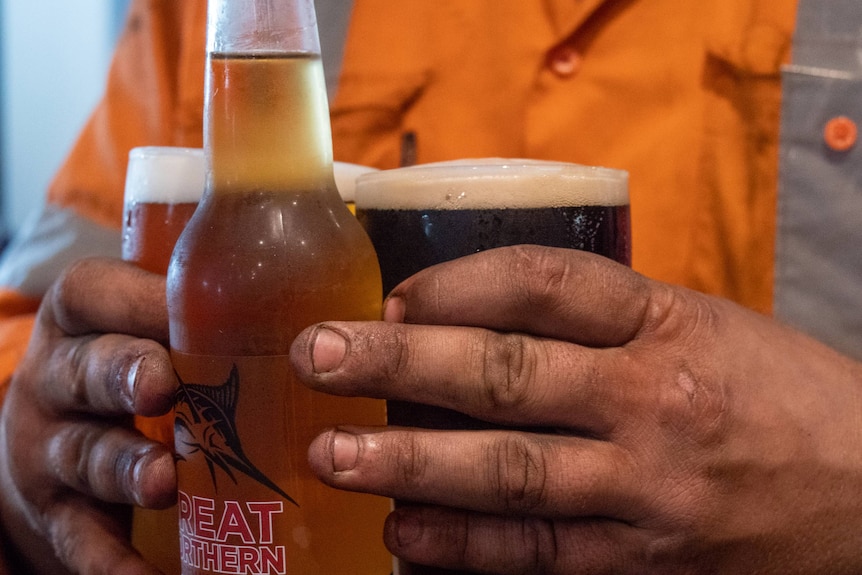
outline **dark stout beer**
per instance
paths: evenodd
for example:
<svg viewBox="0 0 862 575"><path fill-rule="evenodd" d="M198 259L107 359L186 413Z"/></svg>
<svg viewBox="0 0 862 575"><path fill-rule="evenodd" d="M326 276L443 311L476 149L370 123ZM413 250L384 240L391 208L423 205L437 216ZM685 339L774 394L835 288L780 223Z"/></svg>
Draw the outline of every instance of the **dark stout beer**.
<svg viewBox="0 0 862 575"><path fill-rule="evenodd" d="M391 559L382 544L381 529L390 504L385 499L333 490L316 481L306 462L308 444L325 427L347 422L376 426L384 422L384 405L380 401L331 397L311 391L294 379L287 354L295 335L310 324L329 319L378 319L382 292L376 258L369 240L339 197L333 178L327 104L310 0L275 3L249 0L211 1L205 134L208 176L205 196L178 244L167 276L172 358L181 383L176 405L175 444L178 458L180 550L184 573L259 573L380 575L390 573ZM295 31L245 31L241 52L213 48L233 48L221 29L250 18L249 27L278 23L282 11L299 20ZM292 52L267 42L306 40L309 29L314 34Z"/></svg>
<svg viewBox="0 0 862 575"><path fill-rule="evenodd" d="M357 181L356 197L357 217L364 226L377 251L386 292L411 275L429 266L488 249L520 244L533 244L590 251L629 265L631 256L627 174L620 171L562 163L513 160L488 159L450 162L417 166L362 176ZM448 409L391 400L388 404L388 421L391 425L440 429L484 429L501 427ZM398 562L397 575L459 575L454 572Z"/></svg>
<svg viewBox="0 0 862 575"><path fill-rule="evenodd" d="M630 224L626 174L620 171L561 163L514 160L483 160L474 162L447 162L376 173L360 178L358 185L358 218L371 238L378 254L386 293L415 272L432 265L488 249L519 244L534 244L591 251L630 266Z"/></svg>
<svg viewBox="0 0 862 575"><path fill-rule="evenodd" d="M428 266L492 248L522 244L533 244L583 250L605 255L622 263L629 263L628 240L629 206L566 206L562 207L439 210L429 209L420 211L400 210L364 210L360 219L374 239L384 276L384 290L391 290L402 280ZM414 248L408 253L387 250L381 246L402 242Z"/></svg>
<svg viewBox="0 0 862 575"><path fill-rule="evenodd" d="M590 251L630 266L631 252L627 174L622 171L564 163L521 160L485 159L444 162L379 172L359 177L356 191L357 217L365 228L377 252L386 293L409 276L429 266L488 249L521 244L533 244ZM448 410L389 401L388 420L389 424L439 428L487 428L488 424Z"/></svg>

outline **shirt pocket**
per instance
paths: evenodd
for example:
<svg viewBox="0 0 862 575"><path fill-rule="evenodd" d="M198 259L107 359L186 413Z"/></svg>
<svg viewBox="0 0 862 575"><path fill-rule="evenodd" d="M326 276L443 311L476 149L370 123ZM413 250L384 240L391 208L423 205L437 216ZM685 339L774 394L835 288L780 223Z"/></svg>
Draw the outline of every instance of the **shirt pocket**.
<svg viewBox="0 0 862 575"><path fill-rule="evenodd" d="M409 130L405 125L405 118L415 101L420 98L428 81L427 74L418 74L354 78L347 74L342 75L331 113L334 150L336 159L381 168L394 168L404 163L404 143L409 140Z"/></svg>
<svg viewBox="0 0 862 575"><path fill-rule="evenodd" d="M752 137L774 141L780 108L781 67L789 61L795 20L795 2L777 0L748 2L728 0L712 7L711 23L706 35L705 81L712 92L725 100L746 124L746 132ZM721 129L716 124L712 128Z"/></svg>

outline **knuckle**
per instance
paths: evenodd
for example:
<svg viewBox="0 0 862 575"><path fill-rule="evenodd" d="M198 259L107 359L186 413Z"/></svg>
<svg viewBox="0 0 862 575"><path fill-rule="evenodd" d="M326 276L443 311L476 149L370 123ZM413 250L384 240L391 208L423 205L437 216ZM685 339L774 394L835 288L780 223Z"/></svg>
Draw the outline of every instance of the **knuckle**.
<svg viewBox="0 0 862 575"><path fill-rule="evenodd" d="M47 518L46 522L49 540L58 560L68 567L78 564L78 555L81 548L82 531L70 528L70 524L74 522L71 516L71 511L66 505L57 505L58 509L53 510L52 517Z"/></svg>
<svg viewBox="0 0 862 575"><path fill-rule="evenodd" d="M556 250L534 246L517 246L512 249L511 273L508 277L517 278L521 285L517 292L527 305L536 307L553 309L559 305L559 298L573 279L573 270L569 261L565 258L560 257Z"/></svg>
<svg viewBox="0 0 862 575"><path fill-rule="evenodd" d="M522 336L514 334L502 334L494 332L488 332L485 338L484 346L482 388L488 403L495 411L509 412L517 410L529 403L534 386L532 385L535 377L536 362L535 351Z"/></svg>
<svg viewBox="0 0 862 575"><path fill-rule="evenodd" d="M125 434L125 428L111 429L96 425L66 426L51 439L48 448L49 471L61 484L78 492L98 497L107 501L124 502L134 499L134 477L141 454L136 444L121 441Z"/></svg>
<svg viewBox="0 0 862 575"><path fill-rule="evenodd" d="M89 258L84 258L73 262L63 269L59 277L52 286L49 293L50 306L56 323L61 326L65 326L71 323L70 319L74 314L78 302L87 285L93 281L93 274L97 264L96 260Z"/></svg>
<svg viewBox="0 0 862 575"><path fill-rule="evenodd" d="M528 513L543 508L547 499L547 472L544 448L534 439L519 433L504 433L497 441L492 443L489 452L490 483L496 490L498 499L506 512Z"/></svg>
<svg viewBox="0 0 862 575"><path fill-rule="evenodd" d="M694 292L676 287L657 284L650 292L642 323L642 333L666 339L672 339L680 344L687 345L702 346L707 339L715 335L719 325L719 316L710 299Z"/></svg>
<svg viewBox="0 0 862 575"><path fill-rule="evenodd" d="M89 483L89 465L90 455L95 439L93 435L80 426L65 426L52 437L48 445L48 469L60 483L79 491L84 490Z"/></svg>
<svg viewBox="0 0 862 575"><path fill-rule="evenodd" d="M87 412L95 408L119 414L134 410L128 378L137 376L138 367L150 352L146 346L147 340L136 340L128 345L122 335L94 335L79 338L68 346L61 361L67 367L62 371L66 375L60 383L64 389L52 389L52 396L56 396L59 392L68 397L68 405L72 410ZM55 380L52 385L59 384Z"/></svg>
<svg viewBox="0 0 862 575"><path fill-rule="evenodd" d="M395 467L398 471L398 479L403 486L412 487L417 486L422 484L427 474L428 459L421 443L412 433L399 433L397 443Z"/></svg>
<svg viewBox="0 0 862 575"><path fill-rule="evenodd" d="M109 436L103 436L101 440L97 442L91 452L88 475L91 479L90 489L99 494L102 498L116 502L125 502L134 500L135 473L142 458L140 451L135 444L120 444Z"/></svg>
<svg viewBox="0 0 862 575"><path fill-rule="evenodd" d="M702 573L703 571L694 566L701 562L698 558L698 551L701 544L703 534L698 534L695 530L681 529L675 533L657 537L645 543L641 551L641 558L642 563L649 566L652 573L677 575Z"/></svg>
<svg viewBox="0 0 862 575"><path fill-rule="evenodd" d="M66 355L65 362L68 366L68 377L62 382L58 383L65 386L70 400L70 406L74 409L83 410L90 402L89 386L87 384L89 371L87 358L90 338L86 340L82 340L69 347Z"/></svg>
<svg viewBox="0 0 862 575"><path fill-rule="evenodd" d="M544 573L555 573L558 554L557 541L554 524L549 520L537 518L527 518L522 521L521 529L523 545L528 562L528 572L537 574Z"/></svg>
<svg viewBox="0 0 862 575"><path fill-rule="evenodd" d="M557 528L553 520L527 517L513 520L505 527L507 541L511 542L512 548L516 550L511 558L511 573L517 567L517 572L526 575L547 575L557 573L564 573L560 566ZM462 522L453 522L444 538L445 548L463 564L485 567L488 564L488 542L483 536L484 531L481 519L466 513Z"/></svg>
<svg viewBox="0 0 862 575"><path fill-rule="evenodd" d="M353 334L349 339L348 357L351 362L349 372L352 383L364 388L378 388L382 382L396 381L408 373L411 365L411 352L412 348L406 327L402 324L381 323L368 332ZM374 361L368 363L369 358Z"/></svg>
<svg viewBox="0 0 862 575"><path fill-rule="evenodd" d="M674 426L677 435L688 438L699 445L707 446L721 441L727 420L729 398L723 385L712 382L706 382L701 378L687 365L682 365L677 368L675 376L676 391L675 395L676 399L669 408L670 413L667 420L676 422Z"/></svg>
<svg viewBox="0 0 862 575"><path fill-rule="evenodd" d="M389 356L389 360L386 365L386 374L389 381L394 381L400 379L404 374L408 372L411 364L410 358L411 354L411 348L409 338L403 325L397 324L395 328L390 331L384 349Z"/></svg>
<svg viewBox="0 0 862 575"><path fill-rule="evenodd" d="M713 343L721 326L720 315L710 299L690 291L669 287L653 291L643 325L645 334L673 344L662 361L666 367L667 384L655 407L655 416L678 437L684 437L697 444L708 445L720 440L728 422L730 396L725 382L713 376L714 370L699 364L696 358L711 356Z"/></svg>

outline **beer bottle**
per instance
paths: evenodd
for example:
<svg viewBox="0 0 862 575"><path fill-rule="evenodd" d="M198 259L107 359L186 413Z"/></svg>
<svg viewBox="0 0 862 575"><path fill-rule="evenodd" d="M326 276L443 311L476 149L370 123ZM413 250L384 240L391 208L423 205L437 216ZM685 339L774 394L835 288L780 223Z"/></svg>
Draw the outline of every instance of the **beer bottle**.
<svg viewBox="0 0 862 575"><path fill-rule="evenodd" d="M332 397L311 391L295 380L287 356L294 336L312 323L329 319L379 319L382 291L377 260L369 240L341 200L334 184L328 107L312 0L209 0L204 147L207 174L204 195L174 251L167 276L171 354L180 383L176 401L175 440L179 489L180 550L183 574L242 573L389 575L393 563L382 542L382 525L390 506L388 499L333 490L316 481L307 464L307 446L323 428L341 423L383 425L386 411L381 401Z"/></svg>

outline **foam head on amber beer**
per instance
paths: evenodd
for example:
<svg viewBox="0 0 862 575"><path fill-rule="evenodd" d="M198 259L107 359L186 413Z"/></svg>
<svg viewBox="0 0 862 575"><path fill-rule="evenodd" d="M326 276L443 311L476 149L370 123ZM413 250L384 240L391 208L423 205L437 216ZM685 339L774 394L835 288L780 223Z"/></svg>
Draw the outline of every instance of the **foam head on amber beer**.
<svg viewBox="0 0 862 575"><path fill-rule="evenodd" d="M139 147L130 151L126 178L122 240L122 258L152 272L165 274L174 243L192 215L203 192L205 176L204 156L202 149L173 147Z"/></svg>
<svg viewBox="0 0 862 575"><path fill-rule="evenodd" d="M356 184L356 204L363 209L417 210L422 209L438 210L508 208L514 209L592 205L615 206L628 204L628 175L626 171L560 162L534 160L489 158L462 160L434 163L377 172L359 177Z"/></svg>
<svg viewBox="0 0 862 575"><path fill-rule="evenodd" d="M198 202L202 194L205 174L203 150L198 148L141 147L130 150L125 187L125 202L176 203Z"/></svg>

